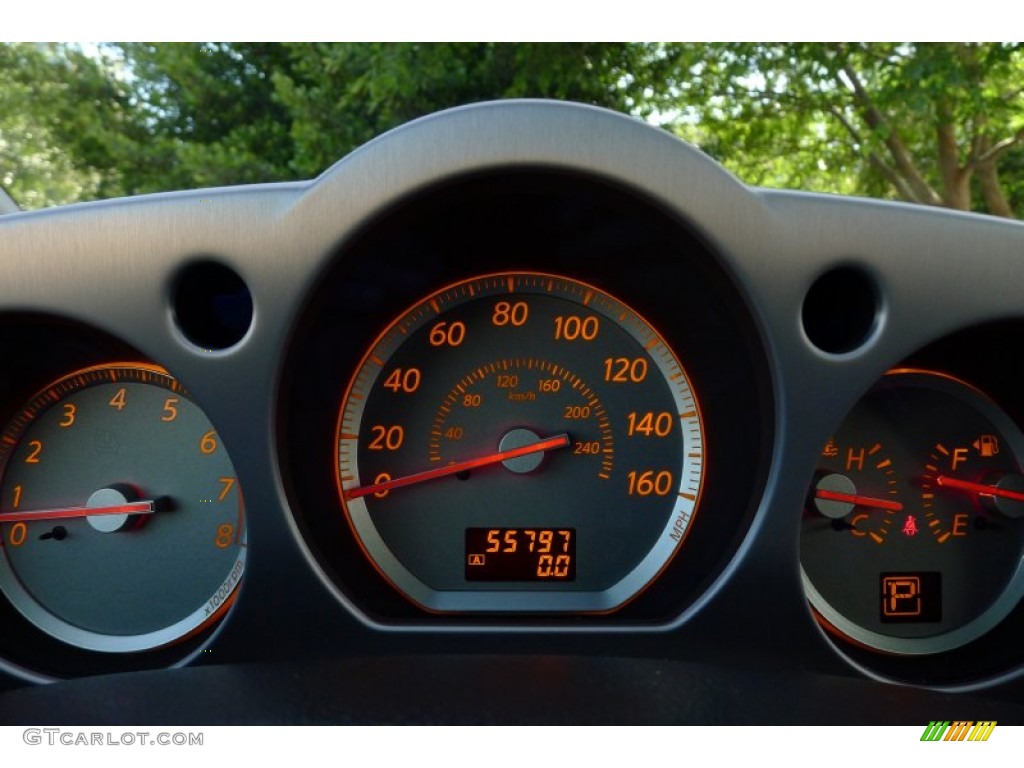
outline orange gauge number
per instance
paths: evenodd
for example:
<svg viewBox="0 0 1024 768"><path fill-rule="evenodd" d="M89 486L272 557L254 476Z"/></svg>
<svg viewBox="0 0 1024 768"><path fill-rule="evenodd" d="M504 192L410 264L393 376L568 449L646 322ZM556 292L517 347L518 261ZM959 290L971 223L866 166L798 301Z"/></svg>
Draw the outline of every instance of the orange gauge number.
<svg viewBox="0 0 1024 768"><path fill-rule="evenodd" d="M231 604L245 566L244 508L233 464L209 419L190 399L181 384L160 367L141 363L119 363L78 370L46 386L19 411L0 435L0 590L29 623L59 640L82 649L105 652L133 652L164 646L210 626Z"/></svg>
<svg viewBox="0 0 1024 768"><path fill-rule="evenodd" d="M348 386L339 411L335 440L338 495L347 519L367 558L398 591L427 610L462 612L610 612L624 605L651 583L679 551L698 508L704 474L704 438L699 403L683 364L657 331L635 311L597 287L556 275L515 272L489 275L453 284L423 299L397 319L374 341Z"/></svg>

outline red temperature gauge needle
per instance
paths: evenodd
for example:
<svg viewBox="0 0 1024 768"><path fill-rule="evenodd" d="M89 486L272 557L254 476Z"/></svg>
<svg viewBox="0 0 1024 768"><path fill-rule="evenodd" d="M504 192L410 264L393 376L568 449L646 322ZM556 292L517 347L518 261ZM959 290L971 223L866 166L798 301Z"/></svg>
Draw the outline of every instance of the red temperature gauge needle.
<svg viewBox="0 0 1024 768"><path fill-rule="evenodd" d="M567 447L570 443L568 435L564 433L515 448L409 475L374 484L344 490L344 498L348 500L452 475L461 472L536 453Z"/></svg>
<svg viewBox="0 0 1024 768"><path fill-rule="evenodd" d="M1015 501L1024 501L1024 493L983 484L970 482L939 475L936 480L938 486L962 490L973 493L1009 499Z"/></svg>
<svg viewBox="0 0 1024 768"><path fill-rule="evenodd" d="M26 522L87 517L98 515L138 514L151 514L155 512L155 503L151 501L137 501L118 505L95 507L71 507L13 512L0 514L0 523L9 522Z"/></svg>
<svg viewBox="0 0 1024 768"><path fill-rule="evenodd" d="M894 511L901 511L903 507L902 503L888 500L845 493L823 489L817 489L814 497L827 500L851 503L860 506L870 507Z"/></svg>

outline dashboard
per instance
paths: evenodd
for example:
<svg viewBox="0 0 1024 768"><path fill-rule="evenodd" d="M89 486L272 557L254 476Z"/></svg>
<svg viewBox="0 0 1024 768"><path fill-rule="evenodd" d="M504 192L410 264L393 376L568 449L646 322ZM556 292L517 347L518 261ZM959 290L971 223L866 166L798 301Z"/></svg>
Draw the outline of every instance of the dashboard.
<svg viewBox="0 0 1024 768"><path fill-rule="evenodd" d="M421 119L374 139L314 180L158 194L0 216L0 723L924 723L940 718L1024 723L1024 367L1013 351L1024 338L1024 226L1016 222L907 205L746 187L701 152L640 121L595 108L560 102L510 101L467 106Z"/></svg>

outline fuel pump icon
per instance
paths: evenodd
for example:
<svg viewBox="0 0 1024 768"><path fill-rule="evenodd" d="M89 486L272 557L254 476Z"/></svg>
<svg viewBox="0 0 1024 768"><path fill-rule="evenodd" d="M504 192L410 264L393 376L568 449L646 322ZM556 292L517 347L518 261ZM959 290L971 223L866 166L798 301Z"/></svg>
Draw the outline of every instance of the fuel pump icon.
<svg viewBox="0 0 1024 768"><path fill-rule="evenodd" d="M983 457L991 457L999 454L999 445L998 438L992 434L984 434L971 444L979 453Z"/></svg>

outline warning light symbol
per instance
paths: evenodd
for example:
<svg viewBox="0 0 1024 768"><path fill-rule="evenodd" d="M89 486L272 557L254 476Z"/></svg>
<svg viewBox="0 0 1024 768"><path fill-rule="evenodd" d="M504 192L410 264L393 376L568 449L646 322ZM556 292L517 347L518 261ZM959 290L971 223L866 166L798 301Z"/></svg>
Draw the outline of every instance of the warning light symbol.
<svg viewBox="0 0 1024 768"><path fill-rule="evenodd" d="M833 439L830 438L826 444L822 452L823 457L833 458L839 455L839 450Z"/></svg>
<svg viewBox="0 0 1024 768"><path fill-rule="evenodd" d="M485 563L485 556L482 554L469 554L468 557L468 566L483 566Z"/></svg>
<svg viewBox="0 0 1024 768"><path fill-rule="evenodd" d="M972 443L972 446L979 452L982 457L990 457L999 454L999 446L998 439L995 435L989 434L980 435L977 440Z"/></svg>
<svg viewBox="0 0 1024 768"><path fill-rule="evenodd" d="M902 528L902 533L907 536L913 536L917 534L918 530L915 519L913 515L908 515Z"/></svg>

